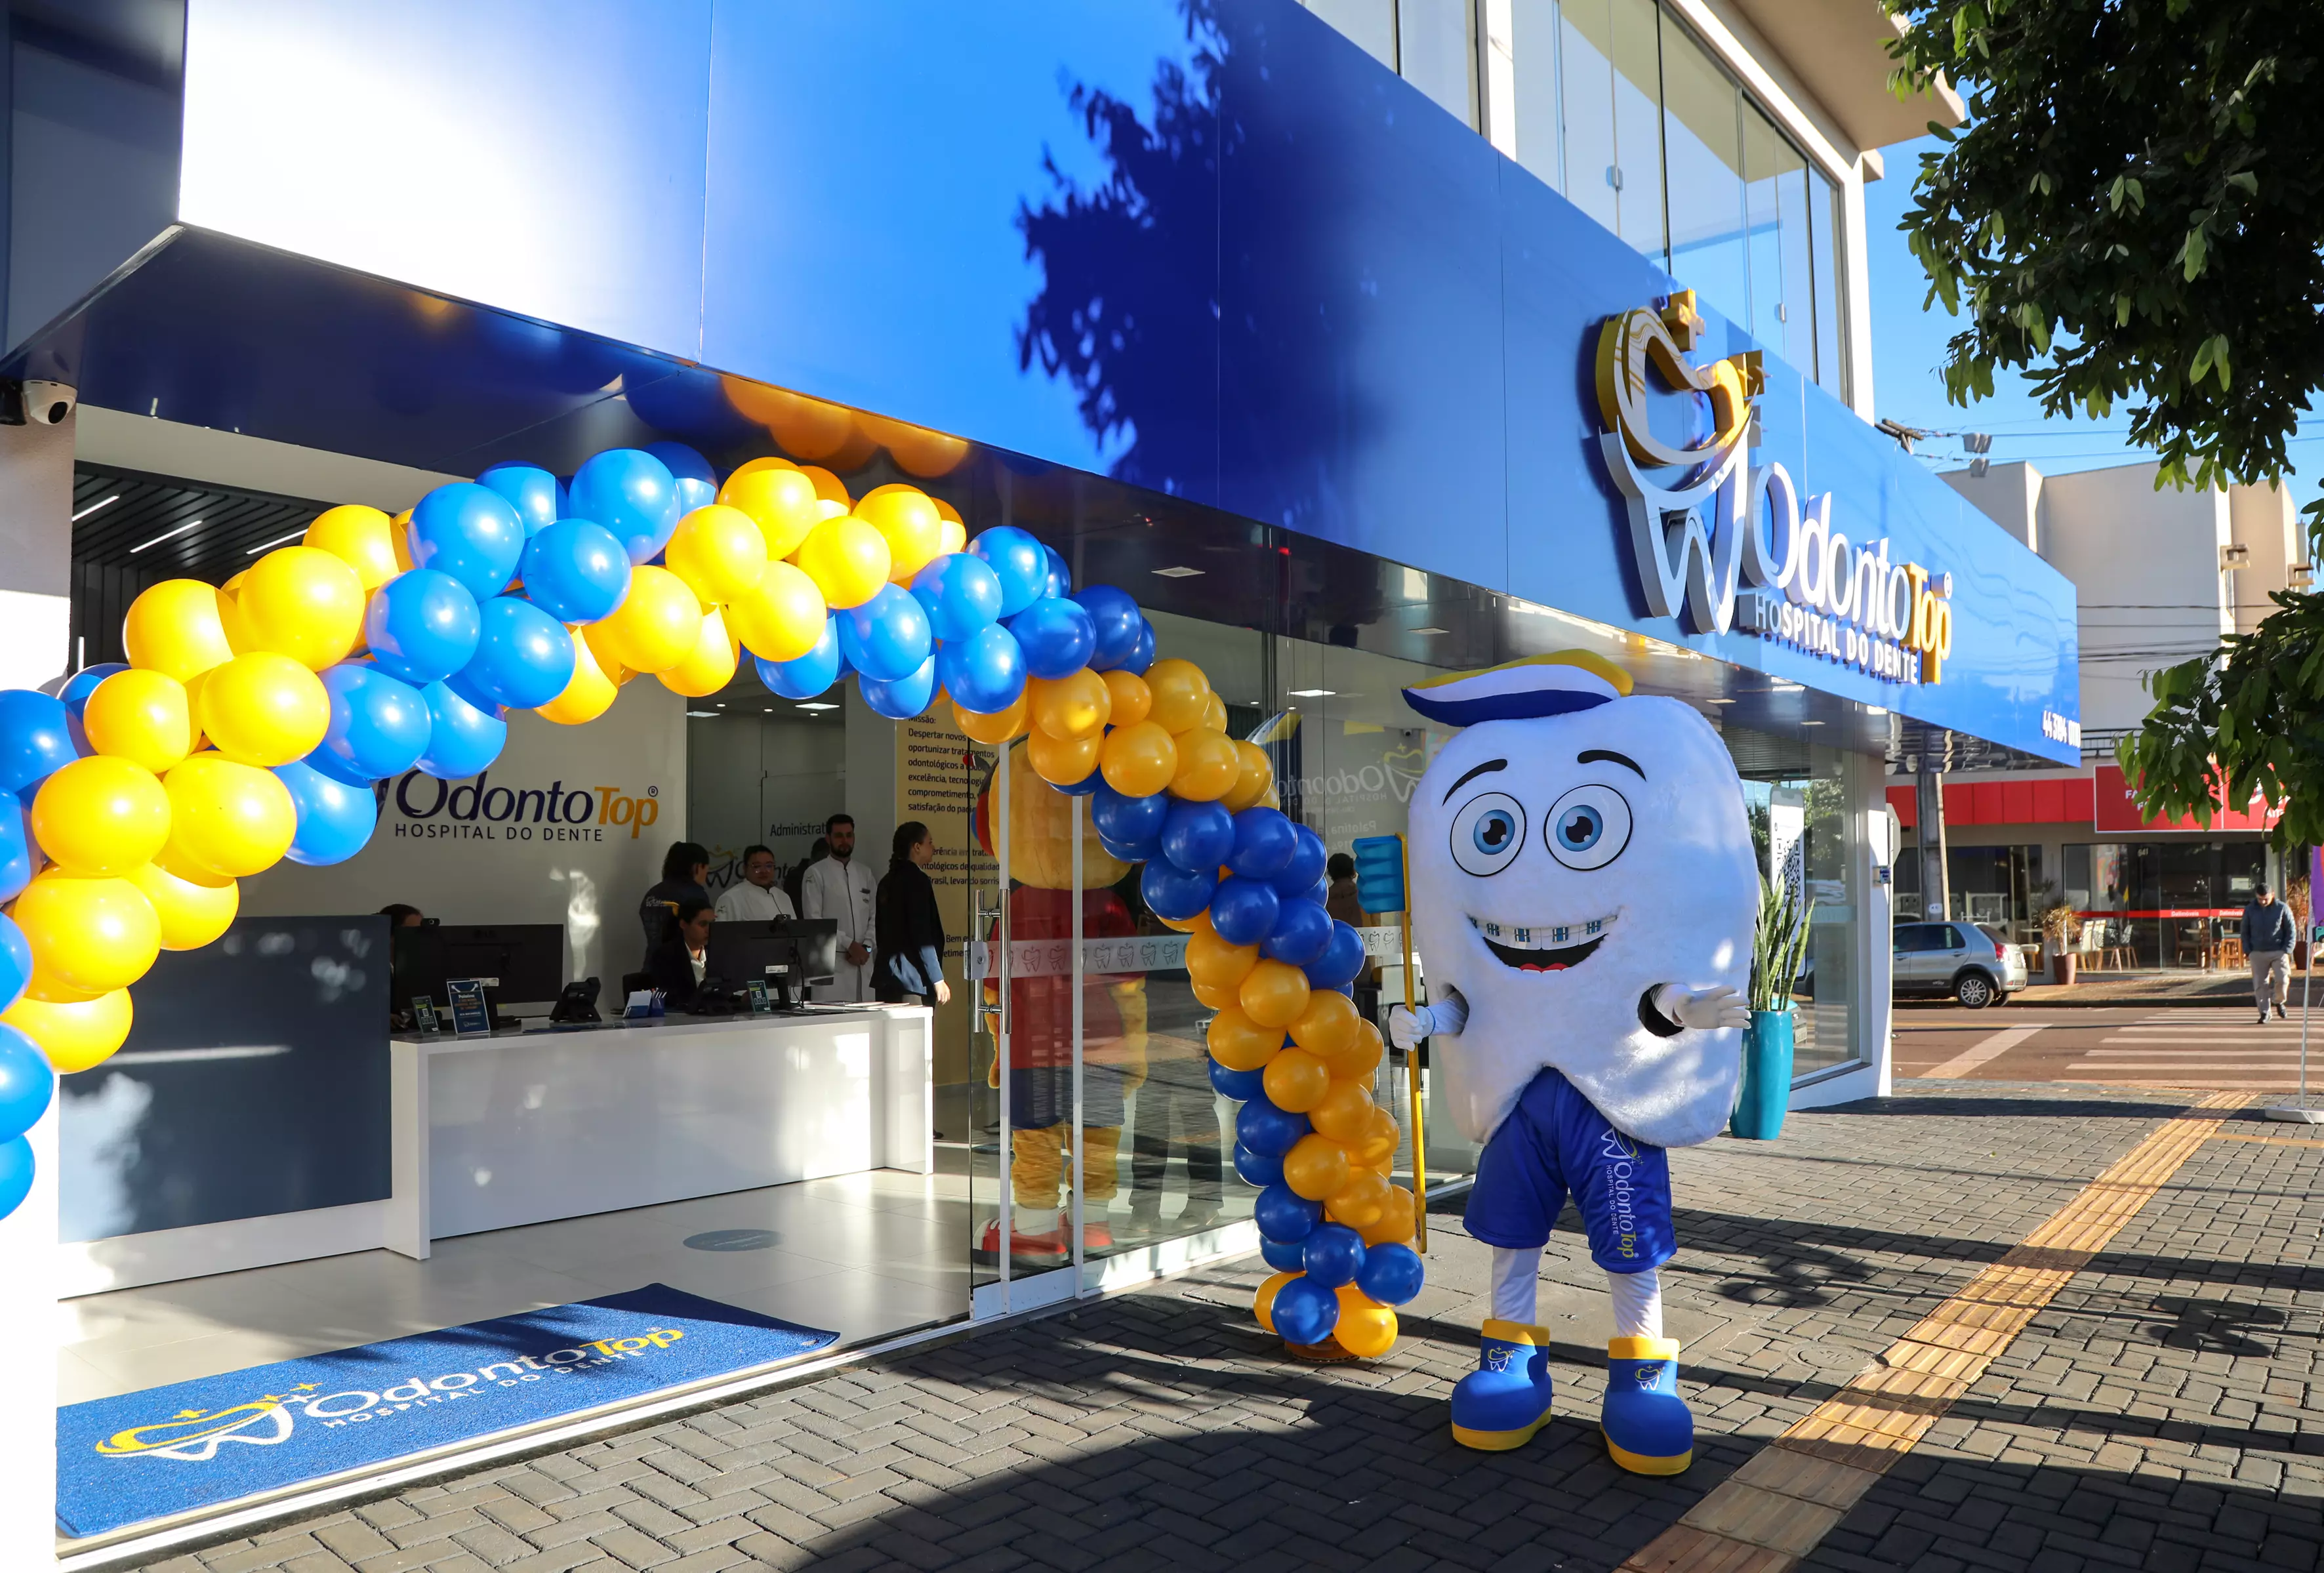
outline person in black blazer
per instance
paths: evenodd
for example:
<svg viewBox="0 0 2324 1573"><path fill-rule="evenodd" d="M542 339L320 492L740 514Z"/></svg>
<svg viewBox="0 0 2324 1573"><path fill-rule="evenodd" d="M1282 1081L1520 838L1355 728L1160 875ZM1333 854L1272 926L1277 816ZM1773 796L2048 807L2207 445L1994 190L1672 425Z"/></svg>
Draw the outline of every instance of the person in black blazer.
<svg viewBox="0 0 2324 1573"><path fill-rule="evenodd" d="M655 987L664 994L666 1010L676 1012L690 1009L696 1002L706 968L707 937L715 916L715 907L705 898L690 897L679 901L672 932L650 953L648 969Z"/></svg>

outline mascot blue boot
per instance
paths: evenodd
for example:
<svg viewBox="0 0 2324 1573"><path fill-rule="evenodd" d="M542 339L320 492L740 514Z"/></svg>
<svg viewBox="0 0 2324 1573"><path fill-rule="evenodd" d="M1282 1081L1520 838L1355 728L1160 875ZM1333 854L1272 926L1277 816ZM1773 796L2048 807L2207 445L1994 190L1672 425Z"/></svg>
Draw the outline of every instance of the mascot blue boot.
<svg viewBox="0 0 2324 1573"><path fill-rule="evenodd" d="M1523 1446L1546 1420L1550 1383L1535 1313L1540 1254L1566 1200L1578 1208L1593 1261L1606 1273L1613 1315L1602 1427L1612 1459L1637 1474L1677 1474L1692 1462L1693 1422L1676 1384L1677 1344L1663 1338L1658 1268L1675 1253L1666 1148L1706 1142L1723 1127L1735 1096L1759 879L1739 779L1722 741L1696 710L1674 699L1632 695L1628 675L1591 652L1562 652L1412 687L1405 697L1424 718L1458 731L1438 752L1413 792L1408 845L1413 927L1428 964L1429 1006L1390 1013L1390 1038L1403 1049L1432 1037L1441 1097L1462 1134L1483 1147L1465 1216L1470 1234L1493 1248L1492 1295L1480 1370L1461 1381L1452 1398L1455 1440L1493 1450Z"/></svg>

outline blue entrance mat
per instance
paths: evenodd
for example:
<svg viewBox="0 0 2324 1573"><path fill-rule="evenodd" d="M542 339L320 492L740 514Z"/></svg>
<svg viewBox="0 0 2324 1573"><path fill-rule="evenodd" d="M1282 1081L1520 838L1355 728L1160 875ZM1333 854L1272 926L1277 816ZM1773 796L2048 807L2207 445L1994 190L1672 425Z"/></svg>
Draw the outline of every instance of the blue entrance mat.
<svg viewBox="0 0 2324 1573"><path fill-rule="evenodd" d="M339 1473L810 1352L836 1341L837 1332L804 1328L655 1283L631 1292L72 1405L57 1411L58 1521L67 1536L82 1537Z"/></svg>

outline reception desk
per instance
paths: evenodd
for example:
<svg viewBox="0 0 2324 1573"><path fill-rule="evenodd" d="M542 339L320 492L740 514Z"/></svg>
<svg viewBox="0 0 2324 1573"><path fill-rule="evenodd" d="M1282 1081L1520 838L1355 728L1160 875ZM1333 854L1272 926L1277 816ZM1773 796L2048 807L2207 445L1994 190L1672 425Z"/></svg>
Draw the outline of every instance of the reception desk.
<svg viewBox="0 0 2324 1573"><path fill-rule="evenodd" d="M662 1021L484 1036L403 1035L391 1039L392 1175L386 1245L402 1255L425 1260L433 1239L880 1168L932 1171L932 1012L923 1007L868 1006L802 1014Z"/></svg>

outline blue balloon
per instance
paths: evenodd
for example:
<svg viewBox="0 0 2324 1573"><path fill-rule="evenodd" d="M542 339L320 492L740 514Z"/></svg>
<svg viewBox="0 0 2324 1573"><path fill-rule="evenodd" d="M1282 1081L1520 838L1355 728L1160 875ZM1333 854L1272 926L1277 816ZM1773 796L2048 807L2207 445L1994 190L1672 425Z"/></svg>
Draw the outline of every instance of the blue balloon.
<svg viewBox="0 0 2324 1573"><path fill-rule="evenodd" d="M0 904L14 900L29 884L35 871L26 820L26 811L20 799L0 796Z"/></svg>
<svg viewBox="0 0 2324 1573"><path fill-rule="evenodd" d="M494 703L514 709L530 709L556 699L570 684L576 662L573 638L555 617L526 599L506 595L494 597L482 604L480 637L476 654L460 674L467 686L488 695Z"/></svg>
<svg viewBox="0 0 2324 1573"><path fill-rule="evenodd" d="M1120 794L1107 786L1096 793L1091 807L1091 819L1101 835L1124 844L1139 844L1158 839L1173 801L1166 792L1134 797Z"/></svg>
<svg viewBox="0 0 2324 1573"><path fill-rule="evenodd" d="M602 451L584 463L573 476L569 488L571 514L602 525L616 537L632 565L647 564L664 549L681 515L675 479L668 466L650 453L631 447Z"/></svg>
<svg viewBox="0 0 2324 1573"><path fill-rule="evenodd" d="M777 695L794 700L812 700L827 691L845 669L836 615L828 618L825 630L816 646L808 653L787 662L774 663L754 656L758 675L763 685Z"/></svg>
<svg viewBox="0 0 2324 1573"><path fill-rule="evenodd" d="M1283 1161L1281 1157L1259 1154L1237 1143L1233 1150L1233 1163L1236 1173L1245 1182L1260 1189L1280 1185L1283 1181Z"/></svg>
<svg viewBox="0 0 2324 1573"><path fill-rule="evenodd" d="M376 823L376 796L368 786L352 786L300 760L272 768L290 792L297 814L296 832L286 856L293 862L309 866L328 866L343 862L361 851L370 838Z"/></svg>
<svg viewBox="0 0 2324 1573"><path fill-rule="evenodd" d="M563 518L540 531L529 541L520 565L525 596L562 623L590 624L610 616L626 596L632 567L619 540L608 529L586 520Z"/></svg>
<svg viewBox="0 0 2324 1573"><path fill-rule="evenodd" d="M1303 1242L1304 1268L1308 1277L1323 1287L1334 1289L1355 1281L1365 1258L1365 1245L1360 1232L1344 1225L1326 1222L1316 1227Z"/></svg>
<svg viewBox="0 0 2324 1573"><path fill-rule="evenodd" d="M465 780L489 768L504 748L508 728L505 721L474 705L439 680L422 690L431 715L429 743L416 765L425 774L444 780Z"/></svg>
<svg viewBox="0 0 2324 1573"><path fill-rule="evenodd" d="M31 690L14 689L0 691L0 789L21 794L78 756L72 736L72 720L61 699Z"/></svg>
<svg viewBox="0 0 2324 1573"><path fill-rule="evenodd" d="M365 614L366 639L375 665L389 676L420 688L437 682L463 668L474 656L482 628L477 599L450 575L429 569L414 569L388 581L372 595Z"/></svg>
<svg viewBox="0 0 2324 1573"><path fill-rule="evenodd" d="M938 675L946 693L963 707L974 713L991 714L1007 711L1025 691L1028 675L1024 655L1010 631L996 622L962 639L944 641L936 654Z"/></svg>
<svg viewBox="0 0 2324 1573"><path fill-rule="evenodd" d="M1210 905L1218 882L1212 873L1188 873L1162 860L1147 861L1140 874L1140 893L1148 906L1161 917L1176 921L1189 920Z"/></svg>
<svg viewBox="0 0 2324 1573"><path fill-rule="evenodd" d="M927 565L912 581L911 593L926 608L936 638L946 641L966 639L999 620L1003 598L1000 577L983 559L965 551L940 556Z"/></svg>
<svg viewBox="0 0 2324 1573"><path fill-rule="evenodd" d="M11 917L0 913L0 1012L12 1007L22 996L32 974L33 960L29 941Z"/></svg>
<svg viewBox="0 0 2324 1573"><path fill-rule="evenodd" d="M1044 594L1048 597L1062 598L1070 595L1072 585L1070 570L1064 558L1054 548L1044 546L1047 566Z"/></svg>
<svg viewBox="0 0 2324 1573"><path fill-rule="evenodd" d="M21 1136L0 1145L0 1219L14 1212L24 1200L33 1184L34 1159L28 1139Z"/></svg>
<svg viewBox="0 0 2324 1573"><path fill-rule="evenodd" d="M1334 1330L1341 1306L1335 1292L1304 1275L1287 1282L1277 1292L1272 1307L1273 1324L1277 1333L1291 1345L1310 1346L1323 1343Z"/></svg>
<svg viewBox="0 0 2324 1573"><path fill-rule="evenodd" d="M503 591L517 572L528 537L525 525L515 508L499 492L474 483L455 483L429 491L412 510L407 531L410 555L416 567L447 574L480 602Z"/></svg>
<svg viewBox="0 0 2324 1573"><path fill-rule="evenodd" d="M1297 1272L1302 1270L1304 1246L1296 1242L1277 1242L1262 1237L1261 1256L1271 1269L1279 1272Z"/></svg>
<svg viewBox="0 0 2324 1573"><path fill-rule="evenodd" d="M23 1031L6 1024L0 1024L0 1141L13 1140L31 1130L47 1109L53 1096L55 1075L40 1048Z"/></svg>
<svg viewBox="0 0 2324 1573"><path fill-rule="evenodd" d="M1361 935L1352 926L1334 921L1332 926L1332 937L1321 954L1302 967L1313 988L1344 989L1364 970L1366 957Z"/></svg>
<svg viewBox="0 0 2324 1573"><path fill-rule="evenodd" d="M427 703L418 689L367 663L344 662L319 674L330 704L330 719L324 740L309 760L340 779L360 785L376 779L398 776L411 768L427 748L431 722Z"/></svg>
<svg viewBox="0 0 2324 1573"><path fill-rule="evenodd" d="M1254 879L1271 880L1286 867L1299 846L1292 822L1277 809L1254 805L1233 815L1233 844L1231 856L1225 860L1236 873Z"/></svg>
<svg viewBox="0 0 2324 1573"><path fill-rule="evenodd" d="M1236 1139L1252 1151L1267 1156L1280 1157L1287 1154L1301 1137L1310 1133L1310 1123L1305 1115L1284 1110L1264 1097L1246 1101L1237 1115Z"/></svg>
<svg viewBox="0 0 2324 1573"><path fill-rule="evenodd" d="M1046 547L1028 532L1013 526L996 526L982 531L969 543L968 551L986 563L999 577L1002 593L1001 616L1012 616L1030 606L1046 593L1049 568Z"/></svg>
<svg viewBox="0 0 2324 1573"><path fill-rule="evenodd" d="M1135 600L1128 593L1113 585L1099 584L1088 586L1072 597L1091 618L1097 641L1089 665L1102 672L1120 666L1134 652L1144 621Z"/></svg>
<svg viewBox="0 0 2324 1573"><path fill-rule="evenodd" d="M1135 675L1143 675L1155 661L1157 641L1154 628L1141 617L1141 629L1138 642L1128 658L1119 663L1119 668Z"/></svg>
<svg viewBox="0 0 2324 1573"><path fill-rule="evenodd" d="M1218 1094L1236 1102L1243 1102L1264 1096L1263 1071L1234 1071L1206 1055L1205 1063L1211 1085Z"/></svg>
<svg viewBox="0 0 2324 1573"><path fill-rule="evenodd" d="M1321 836L1302 823L1292 827L1298 842L1289 860L1269 882L1278 895L1286 899L1321 898L1313 895L1315 888L1323 878L1329 858Z"/></svg>
<svg viewBox="0 0 2324 1573"><path fill-rule="evenodd" d="M1370 1246L1354 1280L1359 1289L1376 1302L1391 1306L1402 1305L1415 1298L1425 1283L1425 1265L1421 1257L1408 1246L1397 1242Z"/></svg>
<svg viewBox="0 0 2324 1573"><path fill-rule="evenodd" d="M1098 840L1108 855L1123 863L1139 864L1160 859L1158 842L1127 843L1115 841L1100 832ZM1096 786L1092 788L1092 795L1104 786L1101 773Z"/></svg>
<svg viewBox="0 0 2324 1573"><path fill-rule="evenodd" d="M921 603L909 592L892 584L882 586L868 603L839 612L837 619L843 650L850 665L862 675L884 682L897 682L909 676L929 659L935 647L929 620Z"/></svg>
<svg viewBox="0 0 2324 1573"><path fill-rule="evenodd" d="M669 439L647 444L642 451L660 460L672 475L681 518L696 509L715 501L718 486L716 473L706 458L688 445Z"/></svg>
<svg viewBox="0 0 2324 1573"><path fill-rule="evenodd" d="M1091 797L1105 784L1100 768L1093 766L1089 774L1078 782L1055 786L1054 789L1069 796ZM1100 836L1102 845L1104 838Z"/></svg>
<svg viewBox="0 0 2324 1573"><path fill-rule="evenodd" d="M1322 1219L1322 1204L1298 1196L1279 1182L1264 1189L1254 1202L1253 1218L1264 1237L1289 1243L1303 1241Z"/></svg>
<svg viewBox="0 0 2324 1573"><path fill-rule="evenodd" d="M1213 924L1221 938L1234 945L1258 944L1272 932L1281 909L1277 892L1265 882L1231 875L1219 882L1210 905Z"/></svg>
<svg viewBox="0 0 2324 1573"><path fill-rule="evenodd" d="M554 474L538 466L521 463L503 463L489 467L476 477L476 483L499 494L514 508L529 537L533 537L557 521L560 485Z"/></svg>
<svg viewBox="0 0 2324 1573"><path fill-rule="evenodd" d="M936 660L932 655L915 671L899 681L882 681L867 675L859 675L858 689L866 704L876 713L895 721L914 719L926 711L932 701L937 685Z"/></svg>
<svg viewBox="0 0 2324 1573"><path fill-rule="evenodd" d="M1050 680L1061 678L1085 667L1095 646L1094 631L1087 613L1074 601L1045 597L1007 621L1007 626L1023 649L1028 668L1033 676Z"/></svg>
<svg viewBox="0 0 2324 1573"><path fill-rule="evenodd" d="M1172 799L1167 805L1159 836L1161 851L1169 862L1185 872L1215 874L1233 843L1233 815L1220 804Z"/></svg>
<svg viewBox="0 0 2324 1573"><path fill-rule="evenodd" d="M1303 900L1281 901L1276 922L1261 943L1262 955L1302 968L1321 957L1333 938L1333 921L1323 906Z"/></svg>
<svg viewBox="0 0 2324 1573"><path fill-rule="evenodd" d="M60 690L57 696L71 719L81 719L88 697L106 678L116 673L130 669L124 663L105 663L86 667L73 676Z"/></svg>

